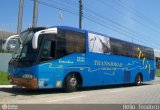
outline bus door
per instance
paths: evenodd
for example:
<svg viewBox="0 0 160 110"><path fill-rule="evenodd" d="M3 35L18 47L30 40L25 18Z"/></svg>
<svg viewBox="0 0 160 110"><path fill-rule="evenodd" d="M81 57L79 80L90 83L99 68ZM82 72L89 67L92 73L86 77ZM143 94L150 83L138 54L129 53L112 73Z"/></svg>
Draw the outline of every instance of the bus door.
<svg viewBox="0 0 160 110"><path fill-rule="evenodd" d="M40 62L39 68L39 72L38 74L39 80L38 84L39 82L39 87L43 88L47 87L48 88L53 88L53 83L54 79L53 79L54 77L53 68L51 68L52 63L53 61L56 57L56 43L57 45L55 38L56 35L52 34L45 34L47 35L43 35L43 39L40 51L39 58L39 64Z"/></svg>

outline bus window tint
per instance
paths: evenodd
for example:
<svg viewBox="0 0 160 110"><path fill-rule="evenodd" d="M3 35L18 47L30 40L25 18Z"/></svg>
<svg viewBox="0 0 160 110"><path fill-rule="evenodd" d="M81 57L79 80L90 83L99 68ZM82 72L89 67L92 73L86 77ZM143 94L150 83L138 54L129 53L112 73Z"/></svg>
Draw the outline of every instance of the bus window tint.
<svg viewBox="0 0 160 110"><path fill-rule="evenodd" d="M139 54L138 48L140 47L137 45L132 45L132 57L133 57L137 58Z"/></svg>
<svg viewBox="0 0 160 110"><path fill-rule="evenodd" d="M84 53L85 51L85 38L84 34L70 31L66 31L66 50L67 54L70 54L78 52Z"/></svg>
<svg viewBox="0 0 160 110"><path fill-rule="evenodd" d="M61 58L67 55L78 52L83 53L85 53L85 34L77 32L70 31L66 30L59 30L59 31L56 37L57 44L56 51L56 56L57 60L59 58Z"/></svg>
<svg viewBox="0 0 160 110"><path fill-rule="evenodd" d="M112 54L117 55L126 56L131 57L132 55L132 44L128 42L124 42L120 40L111 38L111 42Z"/></svg>
<svg viewBox="0 0 160 110"><path fill-rule="evenodd" d="M44 43L41 56L41 61L51 60L51 59L55 58L55 48L56 44L55 46L55 41L47 40L45 40Z"/></svg>
<svg viewBox="0 0 160 110"><path fill-rule="evenodd" d="M114 39L110 39L111 47L111 53L115 55L122 55L123 47L122 43L118 40Z"/></svg>
<svg viewBox="0 0 160 110"><path fill-rule="evenodd" d="M57 60L58 58L62 58L62 57L66 56L66 46L65 35L64 31L61 31L57 36L56 38L57 42L56 55Z"/></svg>
<svg viewBox="0 0 160 110"><path fill-rule="evenodd" d="M112 38L110 38L111 49L111 53L114 55L118 55L123 56L132 57L139 58L137 57L149 59L154 59L154 53L153 49L146 47L136 44L120 40ZM139 56L140 50L142 54L140 55Z"/></svg>

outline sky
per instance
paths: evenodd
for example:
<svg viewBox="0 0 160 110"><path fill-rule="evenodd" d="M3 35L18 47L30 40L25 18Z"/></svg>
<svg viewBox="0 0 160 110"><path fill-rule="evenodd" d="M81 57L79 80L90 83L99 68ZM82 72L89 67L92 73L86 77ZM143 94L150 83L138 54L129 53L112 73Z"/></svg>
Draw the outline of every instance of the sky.
<svg viewBox="0 0 160 110"><path fill-rule="evenodd" d="M155 48L160 49L160 12L159 14L160 6L160 0L82 0L83 4L83 9L82 28L107 35L113 37L124 40ZM58 26L56 25L64 26L79 27L79 18L78 13L79 5L78 7L79 0L39 0L38 15L38 26ZM19 0L0 0L0 30L12 31L16 32L17 26L18 16ZM33 0L24 0L23 19L23 30L27 28L32 25L33 7Z"/></svg>

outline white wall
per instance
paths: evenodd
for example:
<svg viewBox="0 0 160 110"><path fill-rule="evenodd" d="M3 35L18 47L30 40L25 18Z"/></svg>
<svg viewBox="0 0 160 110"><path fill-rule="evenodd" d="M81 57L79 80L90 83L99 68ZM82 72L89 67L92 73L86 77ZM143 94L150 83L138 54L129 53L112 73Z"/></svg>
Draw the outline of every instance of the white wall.
<svg viewBox="0 0 160 110"><path fill-rule="evenodd" d="M160 57L160 50L158 50L154 49L154 53L155 57Z"/></svg>
<svg viewBox="0 0 160 110"><path fill-rule="evenodd" d="M12 57L12 54L8 53L0 53L0 71L5 72L9 71L8 70L8 63Z"/></svg>

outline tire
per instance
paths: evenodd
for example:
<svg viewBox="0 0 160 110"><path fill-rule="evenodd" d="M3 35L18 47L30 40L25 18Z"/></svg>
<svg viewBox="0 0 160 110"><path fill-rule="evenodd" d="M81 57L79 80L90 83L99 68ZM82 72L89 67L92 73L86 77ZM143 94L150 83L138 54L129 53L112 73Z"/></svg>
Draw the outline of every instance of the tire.
<svg viewBox="0 0 160 110"><path fill-rule="evenodd" d="M67 76L65 82L65 87L64 88L66 92L73 92L77 90L78 86L78 80L77 75L73 74L71 74Z"/></svg>
<svg viewBox="0 0 160 110"><path fill-rule="evenodd" d="M135 79L135 86L140 86L142 83L142 76L139 74L138 73Z"/></svg>

